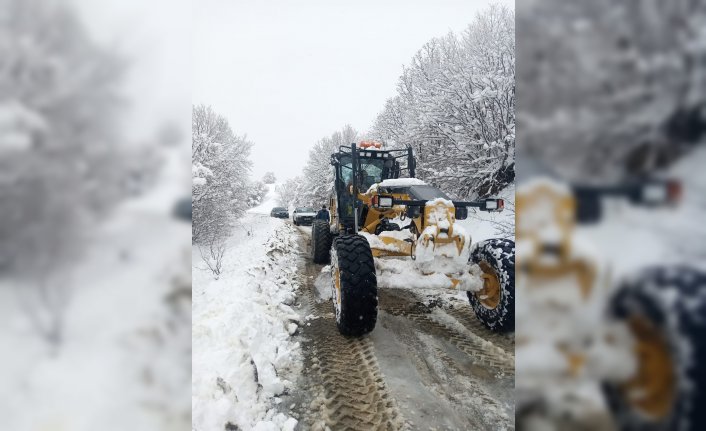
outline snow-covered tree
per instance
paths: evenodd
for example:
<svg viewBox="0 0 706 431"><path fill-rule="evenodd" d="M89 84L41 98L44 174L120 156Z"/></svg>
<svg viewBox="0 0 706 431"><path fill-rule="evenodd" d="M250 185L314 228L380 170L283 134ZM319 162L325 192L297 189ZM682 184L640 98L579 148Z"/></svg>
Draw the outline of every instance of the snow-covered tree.
<svg viewBox="0 0 706 431"><path fill-rule="evenodd" d="M286 182L277 186L275 191L278 195L280 202L286 207L307 205L307 204L303 196L303 191L305 187L305 183L303 177L299 176L288 180Z"/></svg>
<svg viewBox="0 0 706 431"><path fill-rule="evenodd" d="M515 117L514 14L509 8L495 5L478 15L463 34L431 39L414 57L410 65L405 67L398 84L398 94L387 102L374 124L370 135L385 142L388 147L413 147L418 160L418 176L462 198L496 193L514 180Z"/></svg>
<svg viewBox="0 0 706 431"><path fill-rule="evenodd" d="M276 177L274 173L272 172L267 172L263 177L262 182L264 182L264 184L274 184L276 181Z"/></svg>
<svg viewBox="0 0 706 431"><path fill-rule="evenodd" d="M688 149L691 144L702 140L706 125L706 75L703 70L706 53L705 33L706 25L706 3L695 1L671 1L653 0L618 2L603 0L584 2L568 2L560 0L547 0L539 2L518 2L517 21L522 37L518 41L520 72L518 78L522 94L519 100L518 119L523 136L522 149L527 154L544 160L568 178L585 181L612 181L626 175L643 174L654 168L664 166Z"/></svg>
<svg viewBox="0 0 706 431"><path fill-rule="evenodd" d="M360 134L348 124L339 131L334 132L333 134L318 141L309 152L309 158L304 168L303 172L302 203L306 205L317 207L327 203L334 184L334 175L332 166L330 164L331 154L338 151L340 146L348 146L352 143L357 142L360 138Z"/></svg>
<svg viewBox="0 0 706 431"><path fill-rule="evenodd" d="M253 207L259 205L263 200L268 190L267 186L264 182L260 181L253 181L249 183L248 190L248 207Z"/></svg>
<svg viewBox="0 0 706 431"><path fill-rule="evenodd" d="M61 264L62 256L69 256L68 248L78 244L83 217L91 217L95 210L106 208L116 199L121 168L120 158L116 158L116 118L121 106L118 85L121 81L123 62L93 42L71 9L56 2L36 0L0 0L0 136L0 220L0 270L30 270L34 275Z"/></svg>
<svg viewBox="0 0 706 431"><path fill-rule="evenodd" d="M200 105L193 108L192 119L192 212L192 240L198 244L207 244L215 240L227 237L233 222L247 209L249 201L249 175L251 164L249 157L252 144L243 137L235 136L226 118L218 114L209 106Z"/></svg>
<svg viewBox="0 0 706 431"><path fill-rule="evenodd" d="M85 232L96 218L106 213L121 198L120 185L124 170L117 119L123 107L120 91L125 62L93 41L71 7L61 2L38 0L0 0L0 202L0 275L18 277L22 282L21 300L37 332L55 346L61 343L64 311L70 299L69 284L57 273L63 271L80 256Z"/></svg>
<svg viewBox="0 0 706 431"><path fill-rule="evenodd" d="M334 176L333 169L330 163L331 154L338 151L340 146L347 146L361 139L361 135L352 126L346 125L340 130L316 142L310 151L309 156L301 176L289 180L276 189L282 203L286 205L319 207L327 203L334 184Z"/></svg>

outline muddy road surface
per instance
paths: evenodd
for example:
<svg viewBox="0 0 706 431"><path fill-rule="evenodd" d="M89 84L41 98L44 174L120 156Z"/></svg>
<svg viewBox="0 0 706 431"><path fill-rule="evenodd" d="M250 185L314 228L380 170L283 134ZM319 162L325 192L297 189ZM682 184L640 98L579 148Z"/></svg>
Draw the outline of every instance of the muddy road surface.
<svg viewBox="0 0 706 431"><path fill-rule="evenodd" d="M323 265L314 265L309 257L310 228L300 227L301 285L299 300L304 318L299 329L304 357L304 369L293 392L283 400L299 421L298 429L303 430L477 430L514 430L514 336L510 334L496 334L483 327L475 318L467 300L446 297L444 301L430 301L412 290L379 288L379 308L376 328L372 333L360 338L343 337L337 332L331 296L331 278Z"/></svg>

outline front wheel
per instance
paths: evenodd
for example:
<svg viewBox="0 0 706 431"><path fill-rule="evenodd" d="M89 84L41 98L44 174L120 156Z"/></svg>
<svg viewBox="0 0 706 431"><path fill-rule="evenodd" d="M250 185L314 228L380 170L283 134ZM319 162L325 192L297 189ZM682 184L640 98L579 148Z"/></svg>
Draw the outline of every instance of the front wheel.
<svg viewBox="0 0 706 431"><path fill-rule="evenodd" d="M608 306L611 319L625 323L633 335L635 356L637 368L635 373L627 382L605 382L603 389L620 428L626 430L706 430L706 416L702 411L706 396L701 384L706 376L704 365L706 358L706 274L691 268L679 266L671 268L655 267L642 271L639 276L622 284Z"/></svg>
<svg viewBox="0 0 706 431"><path fill-rule="evenodd" d="M333 297L337 326L340 333L347 336L360 336L370 332L374 329L377 317L377 284L373 256L368 241L360 235L345 235L337 238L334 245L334 251L332 257L332 279Z"/></svg>
<svg viewBox="0 0 706 431"><path fill-rule="evenodd" d="M489 239L476 244L471 253L471 262L478 265L482 269L483 288L476 292L466 292L476 316L488 329L498 332L509 332L514 331L515 319L515 306L514 302L515 288L515 246L514 241L505 239Z"/></svg>

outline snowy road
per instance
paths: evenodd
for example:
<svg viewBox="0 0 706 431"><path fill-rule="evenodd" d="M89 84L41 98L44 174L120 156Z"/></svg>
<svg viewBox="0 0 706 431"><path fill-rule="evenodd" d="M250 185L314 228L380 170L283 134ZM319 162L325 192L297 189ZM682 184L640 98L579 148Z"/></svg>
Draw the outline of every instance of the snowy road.
<svg viewBox="0 0 706 431"><path fill-rule="evenodd" d="M449 430L474 429L514 429L514 336L499 335L486 330L475 318L467 300L459 295L437 294L422 296L410 290L380 288L379 293L379 314L376 329L368 336L360 338L347 338L338 334L330 298L330 275L308 259L310 236L310 227L299 227L299 252L302 257L299 296L302 314L308 316L308 323L300 328L304 370L285 404L294 405L291 413L299 419L300 429L427 429Z"/></svg>
<svg viewBox="0 0 706 431"><path fill-rule="evenodd" d="M498 335L485 329L476 319L464 294L392 289L380 284L378 324L372 334L359 338L346 338L338 334L331 301L330 273L309 259L311 228L268 216L271 208L279 204L273 185L264 200L241 219L230 240L220 277L216 279L205 269L198 250L194 250L193 263L193 429L318 430L426 429L445 430L488 429L514 429L514 335ZM484 232L473 232L477 239L482 239Z"/></svg>

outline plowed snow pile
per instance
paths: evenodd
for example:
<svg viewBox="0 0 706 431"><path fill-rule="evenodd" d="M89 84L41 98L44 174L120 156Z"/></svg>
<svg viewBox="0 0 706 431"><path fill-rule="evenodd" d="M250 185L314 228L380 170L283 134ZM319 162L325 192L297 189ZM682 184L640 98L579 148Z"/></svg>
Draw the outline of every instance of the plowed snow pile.
<svg viewBox="0 0 706 431"><path fill-rule="evenodd" d="M448 268L436 261L429 262L423 270L426 275L421 277L418 259L413 261L407 257L399 258L375 258L378 288L393 288L412 289L428 300L447 300L452 297L467 303L466 292L452 289L450 280L444 273ZM514 239L514 223L515 219L514 204L515 185L510 185L496 196L505 200L505 210L497 213L486 212L470 207L468 218L464 220L456 220L457 228L470 236L471 244L494 238L505 238ZM463 278L465 288L472 291L482 287L480 278L469 275ZM361 233L374 247L385 248L385 244L375 236L365 233ZM382 236L394 236L404 240L403 234L408 231L383 232ZM458 261L463 263L459 270L463 270L468 257L465 256ZM469 266L468 270L475 271L480 269ZM409 223L405 222L403 226Z"/></svg>
<svg viewBox="0 0 706 431"><path fill-rule="evenodd" d="M197 247L193 250L193 366L192 391L193 430L205 430L221 429L292 430L297 423L296 419L278 412L279 396L289 391L299 372L300 356L300 345L289 338L298 328L299 316L290 306L294 302L297 285L295 279L297 258L294 227L280 220L253 213L244 216L242 225L230 240L223 264L223 271L218 280L204 266Z"/></svg>

